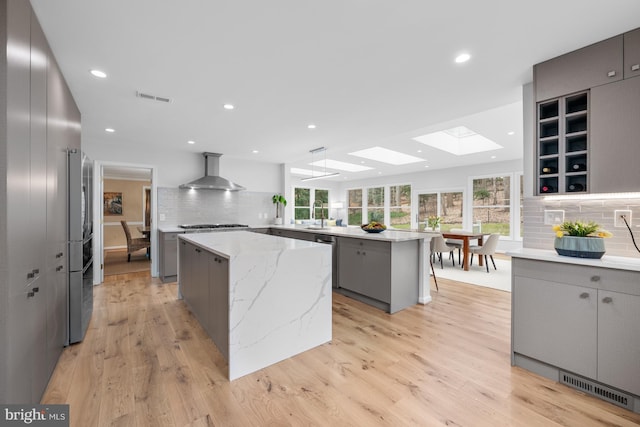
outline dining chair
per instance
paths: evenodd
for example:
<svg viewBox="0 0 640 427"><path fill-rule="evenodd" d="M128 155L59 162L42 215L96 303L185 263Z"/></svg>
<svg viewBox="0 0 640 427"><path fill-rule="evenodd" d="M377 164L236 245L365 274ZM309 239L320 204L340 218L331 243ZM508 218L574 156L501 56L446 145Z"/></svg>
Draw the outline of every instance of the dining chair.
<svg viewBox="0 0 640 427"><path fill-rule="evenodd" d="M496 233L492 233L487 239L485 243L481 246L472 246L469 248L469 252L471 255L470 261L470 265L474 264L473 263L473 258L474 254L478 254L480 256L484 256L484 260L488 274L489 272L489 268L487 260L487 256L489 256L491 260L495 270L497 270L493 257L494 252L495 253L500 236L500 234Z"/></svg>
<svg viewBox="0 0 640 427"><path fill-rule="evenodd" d="M454 267L455 265L455 259L453 253L454 247L446 244L445 239L441 235L437 235L432 238L430 242L431 246L431 254L432 260L435 254L439 254L439 258L441 266L441 269L443 269L443 261L442 252L448 252L452 261Z"/></svg>
<svg viewBox="0 0 640 427"><path fill-rule="evenodd" d="M449 238L445 240L445 241L447 245L454 246L458 251L458 262L460 266L461 264L461 250L463 246L463 240L457 239L453 239ZM466 231L466 230L458 228L453 228L449 230L449 231L453 233L456 232L461 232Z"/></svg>
<svg viewBox="0 0 640 427"><path fill-rule="evenodd" d="M127 242L127 247L128 263L131 259L131 254L138 251L142 249L146 249L150 247L151 243L149 238L132 238L130 230L126 221L122 220L121 224L125 233Z"/></svg>

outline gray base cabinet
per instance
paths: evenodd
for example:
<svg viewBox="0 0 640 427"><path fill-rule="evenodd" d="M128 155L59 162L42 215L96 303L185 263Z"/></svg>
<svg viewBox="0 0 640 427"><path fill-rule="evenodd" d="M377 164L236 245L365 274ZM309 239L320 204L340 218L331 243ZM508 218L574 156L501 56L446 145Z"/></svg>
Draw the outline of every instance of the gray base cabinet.
<svg viewBox="0 0 640 427"><path fill-rule="evenodd" d="M391 313L396 312L416 303L418 299L419 269L419 241L383 242L364 239L338 237L337 244L338 286L337 291L375 306Z"/></svg>
<svg viewBox="0 0 640 427"><path fill-rule="evenodd" d="M513 258L512 263L513 286L512 295L512 363L529 369L536 363L544 367L538 372L558 380L559 369L574 373L624 392L640 397L640 286L640 272Z"/></svg>
<svg viewBox="0 0 640 427"><path fill-rule="evenodd" d="M229 356L229 264L228 260L190 243L179 240L179 296L183 298L193 314L212 339L227 361Z"/></svg>
<svg viewBox="0 0 640 427"><path fill-rule="evenodd" d="M178 251L177 247L178 243L178 234L184 234L184 232L165 232L159 231L159 240L160 244L159 249L159 257L160 261L159 266L160 279L164 282L175 281L177 276L177 268L178 262L177 257Z"/></svg>

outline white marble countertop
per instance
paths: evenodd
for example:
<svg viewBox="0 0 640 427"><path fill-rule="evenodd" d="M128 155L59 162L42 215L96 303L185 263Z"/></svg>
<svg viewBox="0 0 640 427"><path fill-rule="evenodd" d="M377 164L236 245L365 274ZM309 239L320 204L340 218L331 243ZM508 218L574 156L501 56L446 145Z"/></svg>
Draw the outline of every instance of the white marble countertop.
<svg viewBox="0 0 640 427"><path fill-rule="evenodd" d="M318 234L322 234L343 237L359 238L364 239L371 240L395 242L416 240L420 240L441 234L439 233L392 230L388 229L380 233L368 233L358 227L325 227L321 229L317 228L308 228L315 226L303 225L279 225L281 226L272 225L270 228L286 230L290 230Z"/></svg>
<svg viewBox="0 0 640 427"><path fill-rule="evenodd" d="M327 246L323 244L294 239L288 239L259 233L255 233L248 231L229 231L222 233L213 232L205 233L191 233L179 235L179 238L192 243L204 249L228 259L236 257L240 255L261 253L278 252L285 250L293 250L302 249L320 246Z"/></svg>
<svg viewBox="0 0 640 427"><path fill-rule="evenodd" d="M548 250L524 248L522 249L506 252L506 254L512 257L569 264L581 265L614 269L634 271L640 271L640 258L624 257L604 255L601 259L592 259L564 256L559 255L553 250Z"/></svg>

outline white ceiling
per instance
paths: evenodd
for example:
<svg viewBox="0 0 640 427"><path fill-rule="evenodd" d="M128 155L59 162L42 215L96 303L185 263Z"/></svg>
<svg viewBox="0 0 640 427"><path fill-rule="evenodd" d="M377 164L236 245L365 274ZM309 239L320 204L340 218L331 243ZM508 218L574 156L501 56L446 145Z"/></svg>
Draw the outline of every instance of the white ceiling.
<svg viewBox="0 0 640 427"><path fill-rule="evenodd" d="M180 149L193 152L216 151L228 156L309 168L312 148L327 147L326 158L359 163L349 152L378 145L423 158L427 161L407 166L390 166L367 160L373 171L341 175L351 179L413 171L512 159L522 157L521 85L531 81L531 65L640 26L640 2L636 0L544 0L520 2L510 0L433 2L422 0L322 0L223 0L30 0L82 113L83 141L123 149L135 143L151 150ZM426 146L410 138L461 124L506 147L492 152L457 157ZM173 100L168 104L136 98L136 90ZM473 56L467 64L454 64L454 57L464 50ZM108 79L99 80L88 73L95 67L108 73ZM221 106L230 102L237 107L229 112ZM104 133L106 126L116 129L115 134ZM317 124L317 129L306 129L309 123Z"/></svg>

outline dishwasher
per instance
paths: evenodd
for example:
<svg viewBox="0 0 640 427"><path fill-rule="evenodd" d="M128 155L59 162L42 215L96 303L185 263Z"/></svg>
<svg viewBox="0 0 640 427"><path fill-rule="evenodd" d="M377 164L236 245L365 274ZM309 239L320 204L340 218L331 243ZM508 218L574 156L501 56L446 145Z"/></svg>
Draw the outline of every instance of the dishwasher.
<svg viewBox="0 0 640 427"><path fill-rule="evenodd" d="M337 240L335 236L326 235L322 235L316 234L314 240L319 243L330 244L331 246L332 254L331 258L332 262L332 288L338 288L337 271Z"/></svg>

